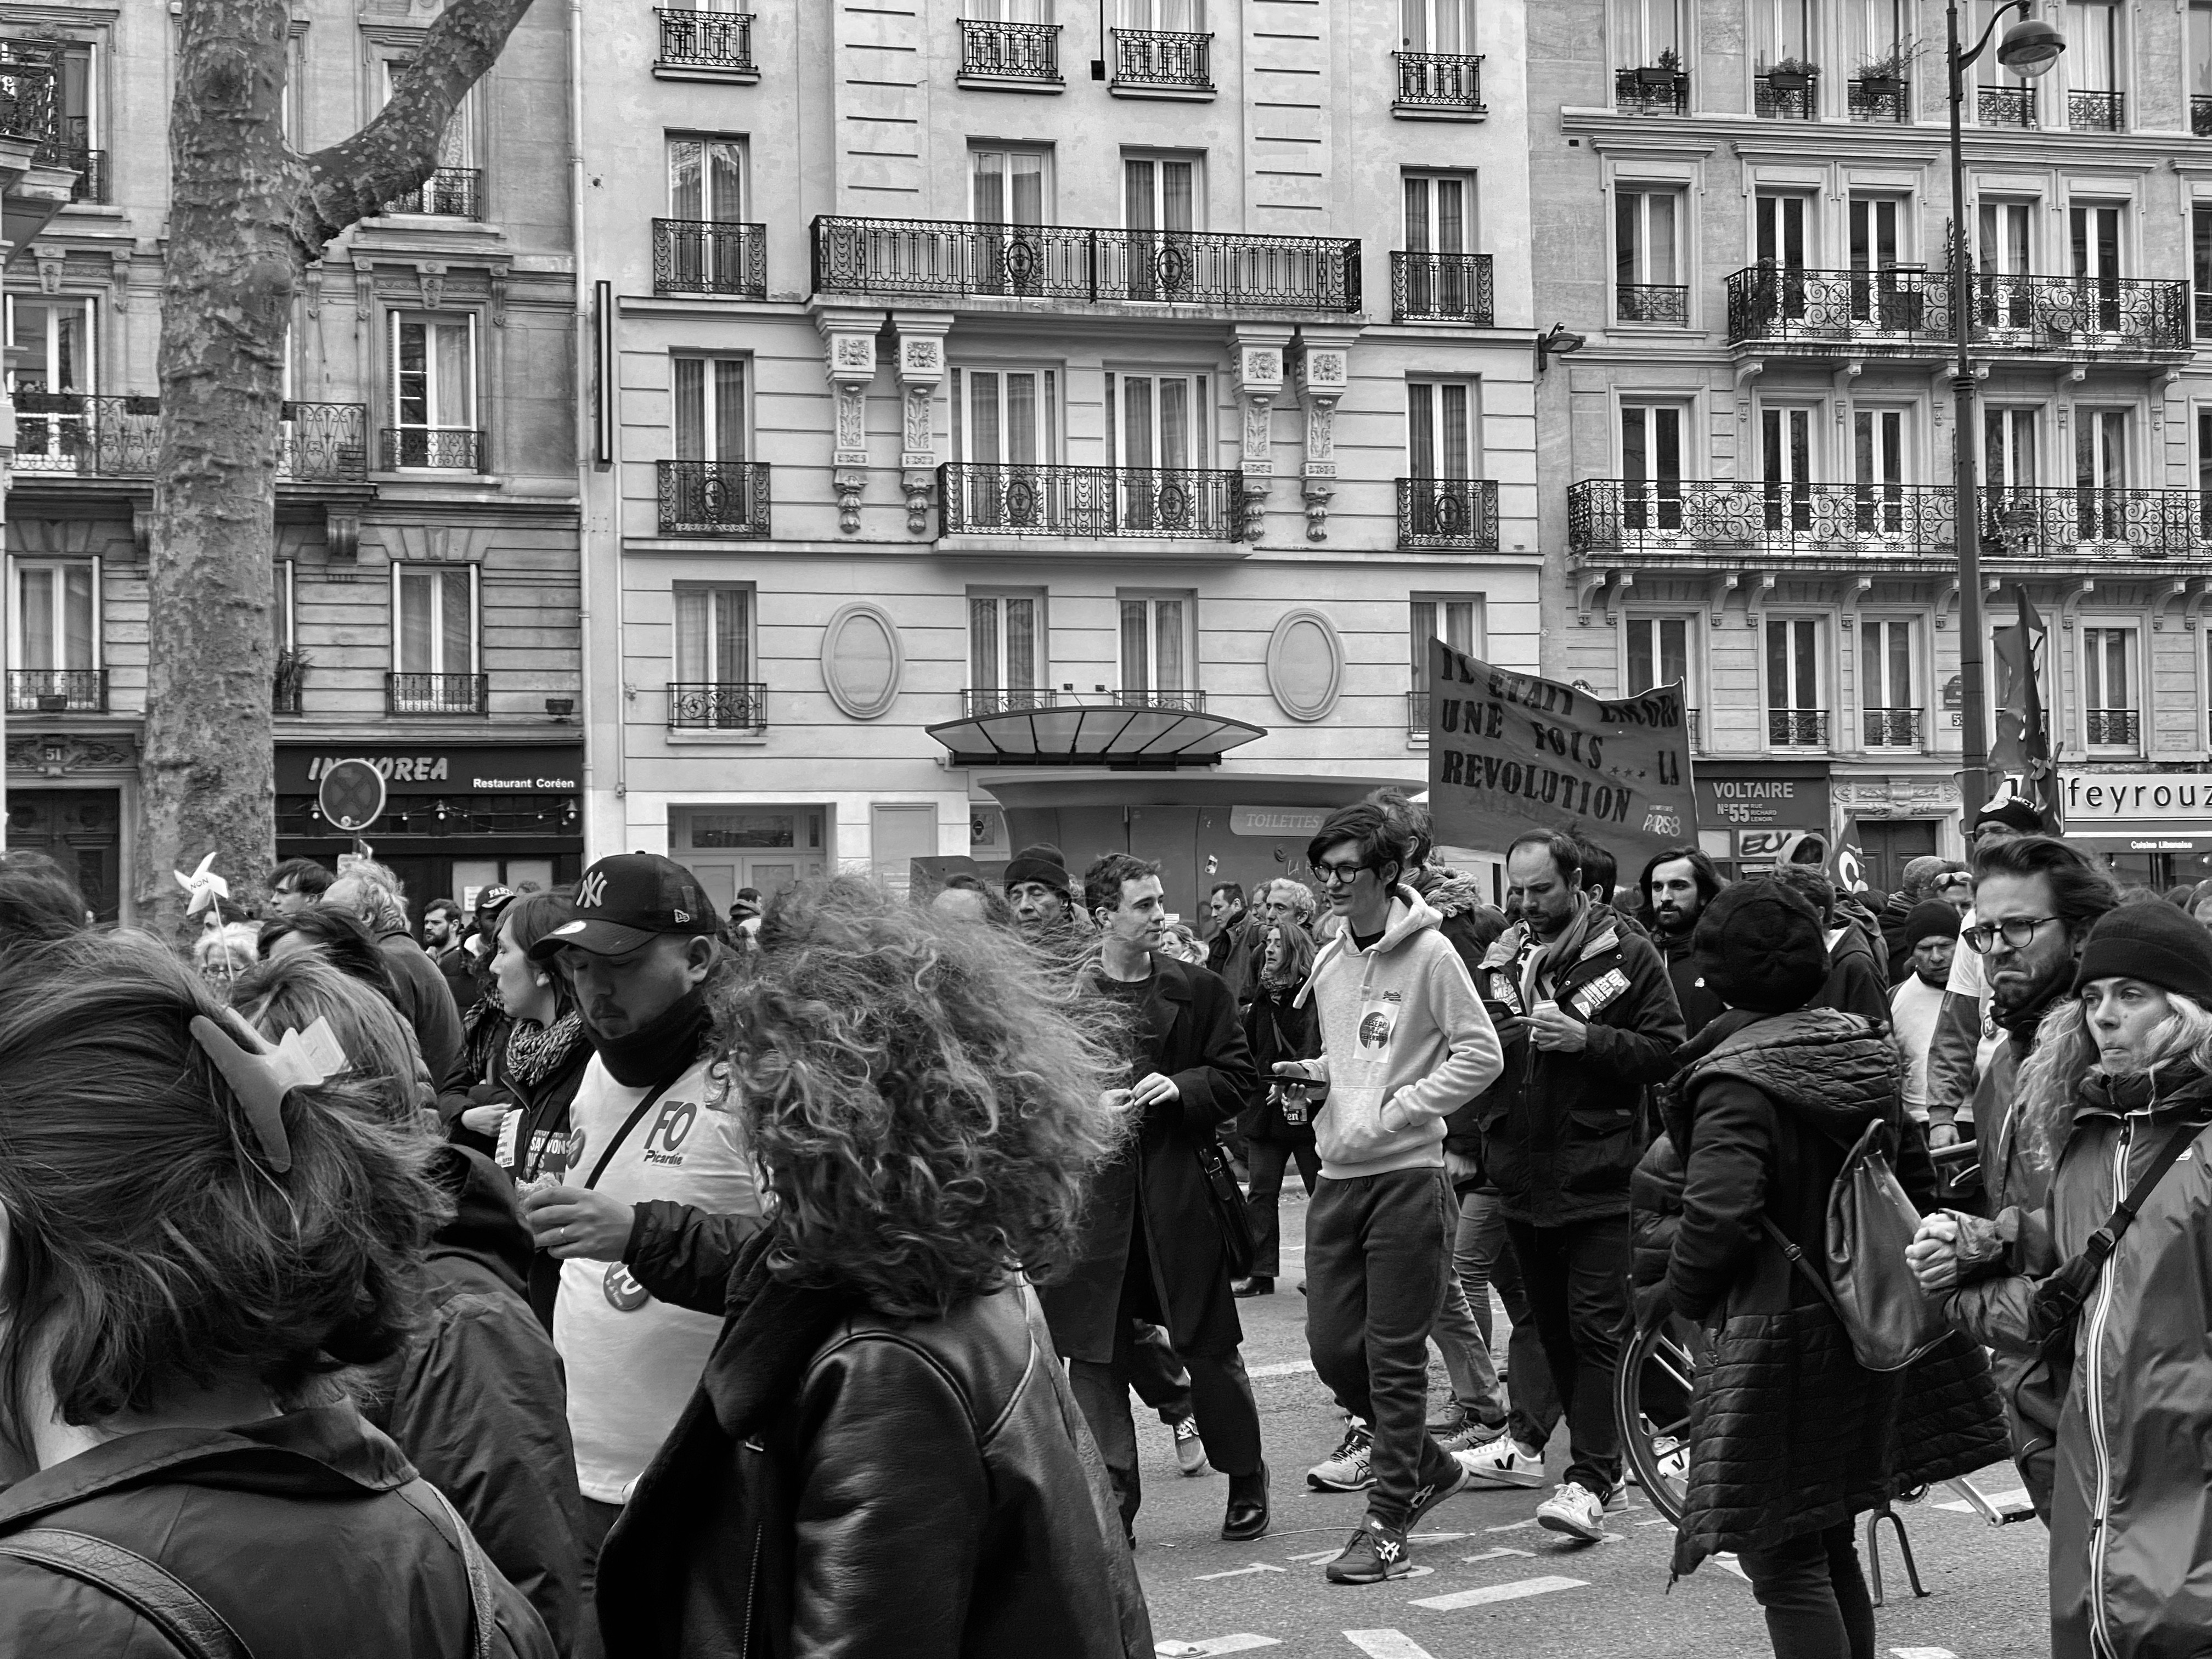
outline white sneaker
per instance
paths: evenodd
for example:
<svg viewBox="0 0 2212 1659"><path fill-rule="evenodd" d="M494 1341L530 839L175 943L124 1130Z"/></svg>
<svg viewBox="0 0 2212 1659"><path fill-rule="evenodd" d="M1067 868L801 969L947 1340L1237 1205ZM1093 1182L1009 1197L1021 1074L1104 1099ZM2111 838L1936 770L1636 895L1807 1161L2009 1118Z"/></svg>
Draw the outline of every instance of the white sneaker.
<svg viewBox="0 0 2212 1659"><path fill-rule="evenodd" d="M1307 1477L1310 1488L1319 1491L1354 1492L1373 1486L1371 1434L1367 1429L1355 1425L1348 1428L1343 1442L1329 1457L1310 1470Z"/></svg>
<svg viewBox="0 0 2212 1659"><path fill-rule="evenodd" d="M1539 1506L1535 1515L1540 1527L1594 1543L1606 1536L1604 1501L1576 1482L1566 1482L1557 1487L1553 1497Z"/></svg>
<svg viewBox="0 0 2212 1659"><path fill-rule="evenodd" d="M1467 1472L1471 1483L1532 1488L1541 1486L1544 1474L1543 1452L1518 1444L1508 1433L1478 1446L1452 1452L1455 1459Z"/></svg>

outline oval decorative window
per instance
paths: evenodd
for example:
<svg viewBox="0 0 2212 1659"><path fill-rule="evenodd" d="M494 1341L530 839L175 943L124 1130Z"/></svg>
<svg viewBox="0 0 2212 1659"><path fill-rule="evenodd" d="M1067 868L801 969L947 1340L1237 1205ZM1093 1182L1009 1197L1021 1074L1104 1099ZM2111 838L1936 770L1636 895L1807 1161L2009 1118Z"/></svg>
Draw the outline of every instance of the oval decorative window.
<svg viewBox="0 0 2212 1659"><path fill-rule="evenodd" d="M846 605L833 616L824 630L820 661L825 686L839 709L853 718L869 720L887 713L898 696L903 665L902 645L897 626L883 609L872 603Z"/></svg>
<svg viewBox="0 0 2212 1659"><path fill-rule="evenodd" d="M1334 709L1341 685L1345 659L1341 641L1330 618L1316 610L1301 609L1286 612L1278 622L1266 649L1266 673L1270 691L1283 711L1295 720L1313 721L1324 718Z"/></svg>

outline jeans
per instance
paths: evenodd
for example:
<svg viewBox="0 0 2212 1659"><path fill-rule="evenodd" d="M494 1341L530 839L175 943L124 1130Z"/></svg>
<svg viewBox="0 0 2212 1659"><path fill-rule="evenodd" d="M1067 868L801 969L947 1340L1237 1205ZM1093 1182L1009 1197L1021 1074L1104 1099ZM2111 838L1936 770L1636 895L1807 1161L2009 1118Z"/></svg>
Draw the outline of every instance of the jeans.
<svg viewBox="0 0 2212 1659"><path fill-rule="evenodd" d="M1490 1287L1494 1285L1513 1326L1506 1352L1510 1367L1508 1426L1517 1443L1540 1449L1547 1445L1563 1413L1496 1193L1479 1190L1461 1196L1455 1250L1456 1271L1474 1317L1487 1342L1491 1334Z"/></svg>
<svg viewBox="0 0 2212 1659"><path fill-rule="evenodd" d="M1279 1196L1286 1165L1294 1157L1308 1196L1313 1194L1321 1164L1312 1140L1292 1143L1255 1139L1249 1143L1250 1180L1247 1206L1255 1243L1252 1277L1273 1279L1279 1275Z"/></svg>
<svg viewBox="0 0 2212 1659"><path fill-rule="evenodd" d="M1855 1547L1853 1524L1847 1521L1820 1532L1802 1534L1767 1549L1742 1548L1738 1558L1765 1615L1777 1659L1875 1659L1875 1628L1873 1609Z"/></svg>
<svg viewBox="0 0 2212 1659"><path fill-rule="evenodd" d="M595 1604L596 1562L607 1534L622 1513L622 1506L585 1498L581 1500L583 1528L578 1538L582 1571L580 1581L580 1613L576 1635L568 1659L604 1659L605 1649Z"/></svg>
<svg viewBox="0 0 2212 1659"><path fill-rule="evenodd" d="M1630 1218L1625 1214L1548 1228L1509 1220L1506 1226L1553 1376L1563 1389L1571 1438L1571 1460L1565 1478L1603 1499L1622 1478L1618 1432L1612 1401L1613 1375L1630 1316L1626 1284L1632 1260Z"/></svg>
<svg viewBox="0 0 2212 1659"><path fill-rule="evenodd" d="M1456 1269L1456 1242L1460 1226L1460 1200L1448 1183L1446 1187L1446 1229L1444 1246L1449 1265L1443 1275L1443 1293L1431 1336L1443 1358L1455 1397L1466 1416L1487 1429L1503 1426L1508 1417L1505 1393L1494 1368L1489 1344L1490 1312L1486 1285L1481 1286L1482 1309L1479 1318L1470 1307L1472 1298Z"/></svg>
<svg viewBox="0 0 2212 1659"><path fill-rule="evenodd" d="M1310 1352L1319 1378L1342 1407L1370 1426L1375 1484L1368 1510L1388 1526L1404 1527L1419 1489L1443 1480L1454 1470L1449 1454L1426 1431L1427 1340L1443 1294L1445 1182L1441 1169L1423 1168L1341 1180L1322 1177L1310 1207L1307 1225L1307 1323Z"/></svg>

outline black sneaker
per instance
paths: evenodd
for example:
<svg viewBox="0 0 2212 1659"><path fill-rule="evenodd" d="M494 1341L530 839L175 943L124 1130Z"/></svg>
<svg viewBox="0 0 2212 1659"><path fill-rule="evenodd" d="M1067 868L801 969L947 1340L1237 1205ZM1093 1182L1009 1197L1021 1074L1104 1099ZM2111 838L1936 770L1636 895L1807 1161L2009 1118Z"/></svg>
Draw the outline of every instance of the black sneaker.
<svg viewBox="0 0 2212 1659"><path fill-rule="evenodd" d="M1389 1527L1371 1513L1364 1519L1362 1528L1352 1534L1340 1555L1327 1565L1324 1576L1330 1583L1349 1584L1373 1583L1407 1575L1410 1570L1405 1531Z"/></svg>
<svg viewBox="0 0 2212 1659"><path fill-rule="evenodd" d="M1473 1483L1468 1472L1454 1459L1447 1462L1434 1480L1418 1488L1408 1509L1405 1531L1410 1534L1428 1513L1445 1499L1468 1488Z"/></svg>

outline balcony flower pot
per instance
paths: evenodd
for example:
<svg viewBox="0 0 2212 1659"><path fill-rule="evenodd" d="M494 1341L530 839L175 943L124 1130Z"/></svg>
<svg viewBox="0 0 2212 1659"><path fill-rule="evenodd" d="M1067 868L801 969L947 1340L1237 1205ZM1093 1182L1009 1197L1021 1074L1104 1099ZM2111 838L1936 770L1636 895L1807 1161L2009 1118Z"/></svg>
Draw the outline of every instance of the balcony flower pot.
<svg viewBox="0 0 2212 1659"><path fill-rule="evenodd" d="M123 400L124 411L126 415L138 416L158 416L161 412L161 402L158 396L133 394L125 396Z"/></svg>
<svg viewBox="0 0 2212 1659"><path fill-rule="evenodd" d="M15 392L13 401L19 414L44 415L78 414L82 412L83 398L78 394L24 388Z"/></svg>
<svg viewBox="0 0 2212 1659"><path fill-rule="evenodd" d="M1898 96L1903 93L1906 82L1901 76L1866 74L1859 77L1859 88L1863 95L1869 98L1886 98Z"/></svg>
<svg viewBox="0 0 2212 1659"><path fill-rule="evenodd" d="M1644 88L1671 91L1676 85L1680 77L1680 72L1674 70L1662 68L1639 68L1634 72L1638 84Z"/></svg>
<svg viewBox="0 0 2212 1659"><path fill-rule="evenodd" d="M66 712L70 701L67 696L56 693L40 693L36 699L39 711L42 713L55 713Z"/></svg>
<svg viewBox="0 0 2212 1659"><path fill-rule="evenodd" d="M1816 71L1809 65L1786 60L1774 65L1767 71L1766 79L1771 92L1781 94L1794 94L1804 93L1812 85Z"/></svg>

